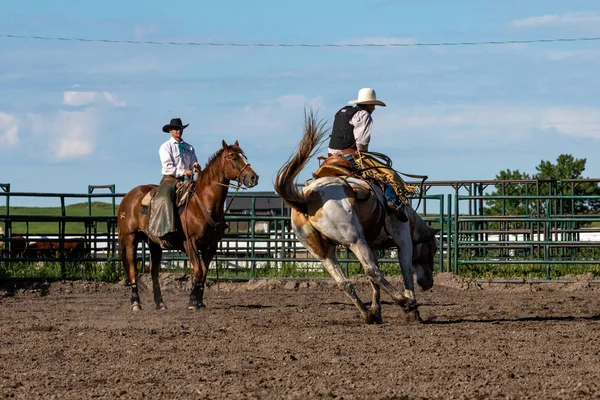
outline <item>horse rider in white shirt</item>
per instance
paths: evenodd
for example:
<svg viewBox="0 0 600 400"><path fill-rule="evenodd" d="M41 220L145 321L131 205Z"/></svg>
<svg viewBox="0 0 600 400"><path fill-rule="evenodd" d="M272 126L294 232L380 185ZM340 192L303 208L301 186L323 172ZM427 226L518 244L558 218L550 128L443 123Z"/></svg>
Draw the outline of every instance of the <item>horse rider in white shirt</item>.
<svg viewBox="0 0 600 400"><path fill-rule="evenodd" d="M169 124L163 126L163 132L170 133L171 137L159 147L159 154L162 166L162 178L160 182L158 192L152 201L151 216L149 227L150 232L160 238L177 231L176 217L174 204L175 192L177 183L185 180L192 179L194 175L194 170L200 171L200 169L195 152L194 147L182 139L183 131L189 124L183 125L181 118L173 118Z"/></svg>

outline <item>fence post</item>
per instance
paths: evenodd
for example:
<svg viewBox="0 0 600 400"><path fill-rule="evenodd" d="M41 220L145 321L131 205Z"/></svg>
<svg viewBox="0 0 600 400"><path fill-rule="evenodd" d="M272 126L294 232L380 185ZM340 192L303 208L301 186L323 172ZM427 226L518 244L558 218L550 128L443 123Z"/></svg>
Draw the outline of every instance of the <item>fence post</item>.
<svg viewBox="0 0 600 400"><path fill-rule="evenodd" d="M458 275L459 269L458 270L459 235L459 227L458 229L459 221L459 201L458 190L457 188L454 203L454 208L455 208L454 212L455 216L454 221L454 235L453 239L454 241L453 245L454 249L453 255L454 259L454 264L453 268L454 270L454 274Z"/></svg>
<svg viewBox="0 0 600 400"><path fill-rule="evenodd" d="M452 229L453 225L452 224L453 220L452 215L452 194L447 194L447 212L446 217L447 221L446 234L447 234L446 239L446 248L447 272L451 272L451 268L452 264L451 262L452 258L452 242L453 244L452 235Z"/></svg>
<svg viewBox="0 0 600 400"><path fill-rule="evenodd" d="M256 198L254 195L251 199L251 244L250 242L251 249L251 275L253 278L256 277L256 265L255 242L255 237L256 207Z"/></svg>
<svg viewBox="0 0 600 400"><path fill-rule="evenodd" d="M444 199L443 195L440 195L439 202L440 206L439 207L439 218L440 230L439 234L440 240L441 245L439 250L439 272L444 272L444 257L443 253L444 221L445 221L444 214Z"/></svg>

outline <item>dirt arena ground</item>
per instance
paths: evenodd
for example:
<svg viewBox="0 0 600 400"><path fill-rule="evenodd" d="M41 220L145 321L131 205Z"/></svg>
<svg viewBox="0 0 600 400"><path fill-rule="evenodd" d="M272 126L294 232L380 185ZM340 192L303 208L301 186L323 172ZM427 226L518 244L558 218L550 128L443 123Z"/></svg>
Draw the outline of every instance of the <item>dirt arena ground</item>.
<svg viewBox="0 0 600 400"><path fill-rule="evenodd" d="M418 292L424 324L406 324L401 309L385 300L382 325L364 325L352 304L328 281L261 281L212 284L204 297L209 308L196 312L186 310L186 280L170 275L161 276L168 310L160 313L154 309L151 292L141 292L144 309L136 314L129 311L129 288L119 284L80 282L58 282L14 290L14 283L4 283L0 291L0 398L29 399L85 399L89 398L156 399L311 399L316 398L355 399L488 399L497 398L528 399L567 399L600 398L600 288L583 278L569 284L479 284L447 274L440 274L432 291ZM356 280L365 301L370 300L369 287L363 277Z"/></svg>

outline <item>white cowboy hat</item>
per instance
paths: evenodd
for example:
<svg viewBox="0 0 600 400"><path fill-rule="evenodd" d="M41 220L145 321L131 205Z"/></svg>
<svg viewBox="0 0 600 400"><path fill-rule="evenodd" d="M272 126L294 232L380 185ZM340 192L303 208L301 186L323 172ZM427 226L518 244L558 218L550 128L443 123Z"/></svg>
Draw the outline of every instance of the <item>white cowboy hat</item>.
<svg viewBox="0 0 600 400"><path fill-rule="evenodd" d="M349 104L357 104L372 105L376 105L385 107L387 105L381 101L376 99L376 94L373 88L361 88L358 93L358 98L349 102Z"/></svg>

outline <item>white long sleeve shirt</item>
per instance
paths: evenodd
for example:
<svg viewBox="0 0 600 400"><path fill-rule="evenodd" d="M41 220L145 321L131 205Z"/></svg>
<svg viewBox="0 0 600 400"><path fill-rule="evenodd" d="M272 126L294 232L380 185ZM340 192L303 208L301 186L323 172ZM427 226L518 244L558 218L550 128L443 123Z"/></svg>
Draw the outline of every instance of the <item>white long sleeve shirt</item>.
<svg viewBox="0 0 600 400"><path fill-rule="evenodd" d="M180 142L183 144L183 152L180 152L179 147L179 143L171 137L171 138L162 144L159 149L159 154L162 165L162 175L170 175L178 178L182 177L185 170L192 170L194 163L197 163L197 159L194 148L189 144L184 141Z"/></svg>
<svg viewBox="0 0 600 400"><path fill-rule="evenodd" d="M368 149L371 137L371 130L373 121L371 115L365 110L360 110L355 113L350 122L354 127L353 131L358 151L368 151ZM340 149L328 149L328 152L332 154L336 154Z"/></svg>

